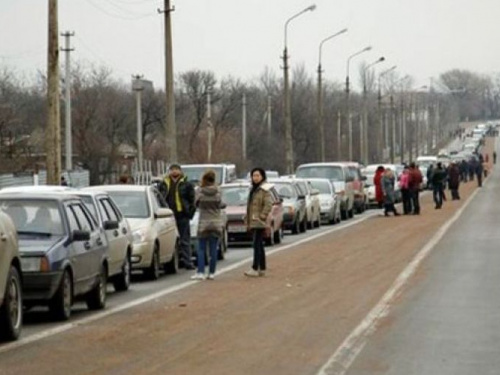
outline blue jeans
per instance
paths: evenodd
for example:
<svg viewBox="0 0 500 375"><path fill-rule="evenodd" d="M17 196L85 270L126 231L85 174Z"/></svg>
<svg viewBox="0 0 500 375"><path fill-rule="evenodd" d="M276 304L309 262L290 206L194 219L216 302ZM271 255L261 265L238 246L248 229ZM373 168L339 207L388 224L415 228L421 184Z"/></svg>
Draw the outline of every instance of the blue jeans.
<svg viewBox="0 0 500 375"><path fill-rule="evenodd" d="M197 259L198 267L198 273L204 273L205 269L205 257L207 248L207 244L209 248L209 255L210 259L209 264L209 273L214 274L216 269L217 258L218 248L218 237L214 236L210 236L198 239Z"/></svg>

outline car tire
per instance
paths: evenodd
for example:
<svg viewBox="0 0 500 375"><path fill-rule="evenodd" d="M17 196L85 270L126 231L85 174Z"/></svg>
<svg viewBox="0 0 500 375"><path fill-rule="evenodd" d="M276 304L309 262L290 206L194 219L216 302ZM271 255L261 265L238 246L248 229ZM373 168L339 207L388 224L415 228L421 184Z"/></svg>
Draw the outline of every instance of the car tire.
<svg viewBox="0 0 500 375"><path fill-rule="evenodd" d="M348 214L349 218L353 218L354 216L354 209L352 209L348 211Z"/></svg>
<svg viewBox="0 0 500 375"><path fill-rule="evenodd" d="M265 245L271 247L275 245L275 233L273 230L272 233L270 233L269 237L265 239ZM274 222L272 225L271 223L271 228L275 227L274 226Z"/></svg>
<svg viewBox="0 0 500 375"><path fill-rule="evenodd" d="M312 217L310 221L306 216L306 228L308 229L312 229L314 225L314 222L312 221Z"/></svg>
<svg viewBox="0 0 500 375"><path fill-rule="evenodd" d="M347 220L348 218L347 211L345 210L341 210L340 212L341 220Z"/></svg>
<svg viewBox="0 0 500 375"><path fill-rule="evenodd" d="M275 244L280 244L282 240L283 235L283 231L281 227L274 233L274 240Z"/></svg>
<svg viewBox="0 0 500 375"><path fill-rule="evenodd" d="M115 291L119 292L128 290L130 286L131 272L131 265L130 258L128 252L126 258L122 267L122 272L113 279L113 285L115 289Z"/></svg>
<svg viewBox="0 0 500 375"><path fill-rule="evenodd" d="M106 305L107 293L107 268L103 263L101 266L100 272L96 286L87 294L86 298L86 302L88 309L93 310L99 310L104 309Z"/></svg>
<svg viewBox="0 0 500 375"><path fill-rule="evenodd" d="M49 304L49 308L50 312L54 319L61 321L65 321L69 319L71 315L71 308L73 301L73 283L71 275L67 268L63 273L60 284L55 294L52 298Z"/></svg>
<svg viewBox="0 0 500 375"><path fill-rule="evenodd" d="M307 221L305 216L303 220L301 223L300 229L300 233L304 233L307 232Z"/></svg>
<svg viewBox="0 0 500 375"><path fill-rule="evenodd" d="M314 224L315 229L316 228L320 228L321 224L321 219L320 214L318 214L317 219Z"/></svg>
<svg viewBox="0 0 500 375"><path fill-rule="evenodd" d="M153 281L159 279L160 269L159 248L157 244L155 243L153 251L151 263L149 267L144 272L146 278Z"/></svg>
<svg viewBox="0 0 500 375"><path fill-rule="evenodd" d="M177 240L176 243L174 252L170 261L165 264L164 269L167 274L175 274L178 272L179 266L179 240Z"/></svg>
<svg viewBox="0 0 500 375"><path fill-rule="evenodd" d="M228 246L228 236L227 227L223 232L222 237L218 251L218 260L224 260L227 252Z"/></svg>
<svg viewBox="0 0 500 375"><path fill-rule="evenodd" d="M294 222L292 229L292 234L299 234L301 230L301 225L299 221L299 218L297 217Z"/></svg>
<svg viewBox="0 0 500 375"><path fill-rule="evenodd" d="M12 341L18 339L22 330L23 314L22 287L22 283L20 275L16 267L12 266L10 268L2 306L0 306L0 340Z"/></svg>

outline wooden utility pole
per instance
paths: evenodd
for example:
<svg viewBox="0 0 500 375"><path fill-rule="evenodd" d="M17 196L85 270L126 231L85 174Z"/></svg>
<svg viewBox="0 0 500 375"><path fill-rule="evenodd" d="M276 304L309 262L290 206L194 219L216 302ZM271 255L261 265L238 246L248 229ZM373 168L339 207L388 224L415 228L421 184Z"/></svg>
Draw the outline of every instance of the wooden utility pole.
<svg viewBox="0 0 500 375"><path fill-rule="evenodd" d="M46 130L45 143L47 178L47 184L59 185L61 173L61 143L60 120L59 91L59 53L58 30L58 11L57 0L49 0L48 35L48 70L47 77L48 89L47 93L48 111Z"/></svg>
<svg viewBox="0 0 500 375"><path fill-rule="evenodd" d="M172 34L171 14L175 9L171 4L171 0L164 0L164 8L163 12L164 16L165 38L165 59L166 83L165 87L166 97L166 139L169 151L169 162L178 162L177 141L177 130L175 118L175 107L174 84L173 61Z"/></svg>

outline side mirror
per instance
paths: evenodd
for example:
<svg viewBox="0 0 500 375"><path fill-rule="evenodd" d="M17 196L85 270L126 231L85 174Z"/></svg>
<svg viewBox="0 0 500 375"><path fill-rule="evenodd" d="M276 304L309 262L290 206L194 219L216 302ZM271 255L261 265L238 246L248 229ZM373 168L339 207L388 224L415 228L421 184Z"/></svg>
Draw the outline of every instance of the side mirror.
<svg viewBox="0 0 500 375"><path fill-rule="evenodd" d="M119 223L116 221L105 221L103 224L104 229L107 230L115 230L119 228Z"/></svg>
<svg viewBox="0 0 500 375"><path fill-rule="evenodd" d="M81 230L74 230L71 235L71 237L72 241L76 242L89 241L90 239L90 232Z"/></svg>
<svg viewBox="0 0 500 375"><path fill-rule="evenodd" d="M158 208L154 215L154 217L155 219L166 218L172 217L174 215L172 210L165 208Z"/></svg>

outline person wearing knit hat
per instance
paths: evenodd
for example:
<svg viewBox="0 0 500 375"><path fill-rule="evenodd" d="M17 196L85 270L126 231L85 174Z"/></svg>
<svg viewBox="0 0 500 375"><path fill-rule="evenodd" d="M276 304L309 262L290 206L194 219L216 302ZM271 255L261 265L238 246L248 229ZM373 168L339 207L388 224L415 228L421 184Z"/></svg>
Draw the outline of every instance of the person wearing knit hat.
<svg viewBox="0 0 500 375"><path fill-rule="evenodd" d="M272 208L272 204L270 191L271 185L266 183L266 172L261 168L254 168L251 172L251 178L252 184L248 198L246 220L247 227L253 234L253 247L254 251L252 268L244 273L247 277L253 277L264 276L266 269L266 259L264 245L264 236L266 228L266 220Z"/></svg>

